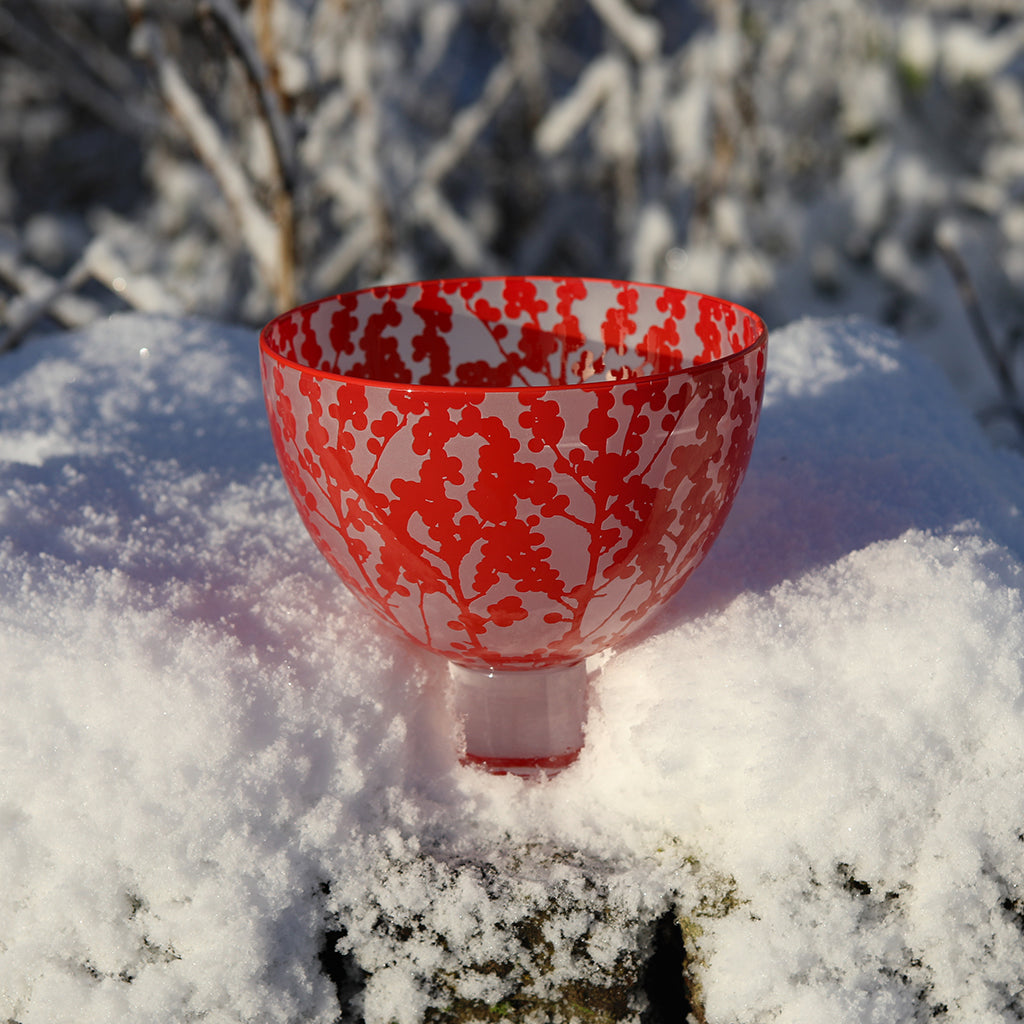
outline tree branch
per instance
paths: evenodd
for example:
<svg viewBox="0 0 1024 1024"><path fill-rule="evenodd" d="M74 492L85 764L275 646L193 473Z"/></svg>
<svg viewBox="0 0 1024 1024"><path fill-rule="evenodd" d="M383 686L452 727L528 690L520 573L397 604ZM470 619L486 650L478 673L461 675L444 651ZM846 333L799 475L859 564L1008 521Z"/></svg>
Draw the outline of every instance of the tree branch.
<svg viewBox="0 0 1024 1024"><path fill-rule="evenodd" d="M185 78L176 61L166 52L158 26L147 18L136 25L135 43L153 65L161 93L169 110L180 123L199 158L215 178L235 215L243 238L263 277L275 290L279 304L287 303L290 296L285 283L287 276L282 261L281 226L275 223L257 201L247 177L219 128Z"/></svg>

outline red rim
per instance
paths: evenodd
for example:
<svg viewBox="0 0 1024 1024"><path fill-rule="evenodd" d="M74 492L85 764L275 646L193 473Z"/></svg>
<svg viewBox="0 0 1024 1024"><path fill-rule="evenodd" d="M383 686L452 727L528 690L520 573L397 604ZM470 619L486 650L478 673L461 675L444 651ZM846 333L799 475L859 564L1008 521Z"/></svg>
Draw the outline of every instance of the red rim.
<svg viewBox="0 0 1024 1024"><path fill-rule="evenodd" d="M290 368L327 380L340 381L350 385L425 393L450 394L455 391L470 394L503 392L514 393L572 391L589 388L599 390L674 378L683 375L695 376L743 357L760 346L766 345L768 337L767 326L759 315L738 303L700 292L672 286L615 279L545 275L492 275L393 283L338 293L307 302L281 313L266 324L260 331L259 344L262 355ZM573 280L601 285L625 286L686 294L695 298L716 299L748 317L757 325L757 334L753 341L742 349L703 363L686 366L676 370L615 380L585 381L579 383L484 387L480 386L397 383L341 374L308 366L279 354L269 347L266 337L273 326L284 319L342 297L371 294L423 285L444 284L459 280L498 281L522 280L555 282Z"/></svg>

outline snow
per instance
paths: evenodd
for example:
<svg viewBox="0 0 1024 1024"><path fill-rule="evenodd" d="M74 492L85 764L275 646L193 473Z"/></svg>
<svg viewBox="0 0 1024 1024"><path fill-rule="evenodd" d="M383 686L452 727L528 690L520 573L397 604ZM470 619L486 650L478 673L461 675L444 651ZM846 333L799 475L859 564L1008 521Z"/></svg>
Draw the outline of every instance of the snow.
<svg viewBox="0 0 1024 1024"><path fill-rule="evenodd" d="M303 533L274 461L260 395L254 332L204 321L131 313L76 332L38 338L0 361L0 1017L24 1024L115 1021L335 1021L339 1000L318 959L327 927L368 975L362 1011L367 1024L417 1024L435 997L428 981L507 950L508 925L554 895L565 913L546 922L556 976L580 970L567 951L585 939L594 972L610 967L628 939L614 924L678 909L710 1023L1024 1019L1024 830L1020 794L1024 749L1024 461L988 444L940 374L896 337L861 320L805 320L772 332L765 410L750 473L713 553L646 638L607 657L594 697L586 748L576 766L544 784L489 776L457 765L442 665L394 639L356 608ZM498 975L466 971L460 996L497 1003L506 992ZM587 916L583 877L615 911L600 923ZM390 925L420 922L402 942Z"/></svg>

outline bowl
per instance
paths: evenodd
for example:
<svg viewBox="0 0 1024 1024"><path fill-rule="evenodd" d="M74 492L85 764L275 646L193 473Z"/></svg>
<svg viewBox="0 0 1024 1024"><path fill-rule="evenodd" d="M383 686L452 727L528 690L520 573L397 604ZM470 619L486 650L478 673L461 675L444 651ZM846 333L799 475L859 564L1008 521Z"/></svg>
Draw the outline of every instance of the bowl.
<svg viewBox="0 0 1024 1024"><path fill-rule="evenodd" d="M670 599L706 555L725 521L749 462L763 394L767 331L757 314L724 299L659 285L583 278L491 277L387 285L320 299L276 317L260 334L261 372L273 440L287 486L316 546L359 600L406 639L449 660L453 667L456 706L465 725L463 760L497 771L552 771L572 763L583 743L588 657L628 641Z"/></svg>

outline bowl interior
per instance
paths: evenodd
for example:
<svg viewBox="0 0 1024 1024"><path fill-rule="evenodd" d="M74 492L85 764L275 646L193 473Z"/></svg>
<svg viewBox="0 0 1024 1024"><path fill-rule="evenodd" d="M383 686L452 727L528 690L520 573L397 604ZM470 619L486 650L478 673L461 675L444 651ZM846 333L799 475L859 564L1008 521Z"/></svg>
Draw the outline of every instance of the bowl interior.
<svg viewBox="0 0 1024 1024"><path fill-rule="evenodd" d="M585 382L622 380L682 371L743 351L764 335L764 323L752 312L724 300L665 286L568 278L475 278L380 287L328 298L283 314L264 329L263 342L271 351L303 368L385 384L499 388L569 386Z"/></svg>

